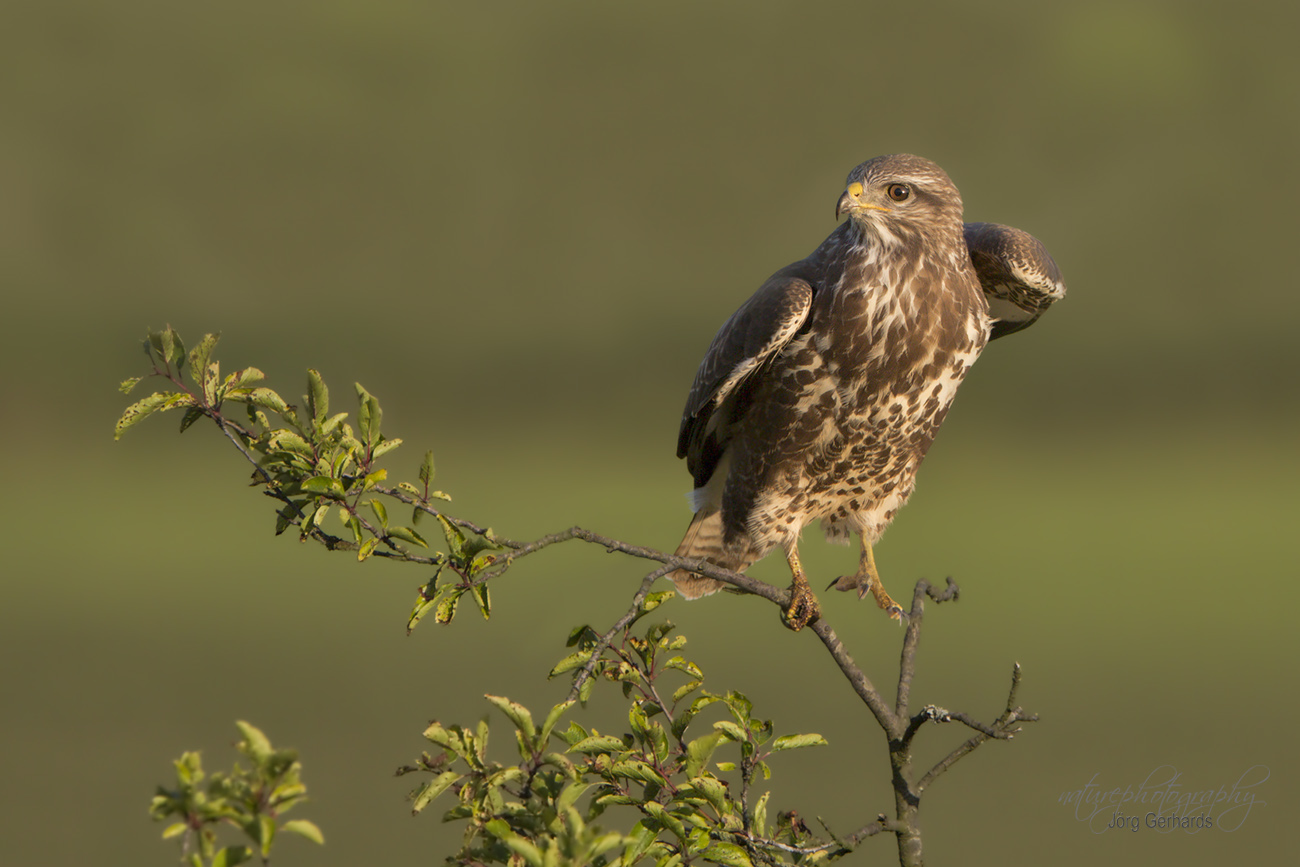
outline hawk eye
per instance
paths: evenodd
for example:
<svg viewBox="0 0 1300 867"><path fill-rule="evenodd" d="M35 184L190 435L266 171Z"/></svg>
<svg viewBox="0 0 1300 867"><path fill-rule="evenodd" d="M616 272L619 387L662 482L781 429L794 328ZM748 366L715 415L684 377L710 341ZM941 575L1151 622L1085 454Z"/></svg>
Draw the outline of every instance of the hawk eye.
<svg viewBox="0 0 1300 867"><path fill-rule="evenodd" d="M899 183L888 185L887 192L890 199L896 202L903 202L909 199L911 195L911 190L908 185Z"/></svg>

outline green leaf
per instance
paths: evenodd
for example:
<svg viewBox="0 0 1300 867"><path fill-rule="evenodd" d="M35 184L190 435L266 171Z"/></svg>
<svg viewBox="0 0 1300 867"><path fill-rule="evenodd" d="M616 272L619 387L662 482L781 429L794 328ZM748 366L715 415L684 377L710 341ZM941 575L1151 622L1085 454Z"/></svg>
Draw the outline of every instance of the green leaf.
<svg viewBox="0 0 1300 867"><path fill-rule="evenodd" d="M399 526L387 528L388 535L409 543L418 545L425 548L429 548L427 542L417 533L411 528Z"/></svg>
<svg viewBox="0 0 1300 867"><path fill-rule="evenodd" d="M726 806L727 796L726 788L721 781L709 774L690 778L690 784L697 793L706 799L720 817L725 816L727 812Z"/></svg>
<svg viewBox="0 0 1300 867"><path fill-rule="evenodd" d="M566 711L567 712L573 705L574 701L565 701L554 706L548 714L540 730L538 739L539 745L544 746L549 738L555 726Z"/></svg>
<svg viewBox="0 0 1300 867"><path fill-rule="evenodd" d="M372 395L359 383L355 383L355 389L359 400L358 417L358 433L368 452L373 449L380 440L380 432L382 413L377 399Z"/></svg>
<svg viewBox="0 0 1300 867"><path fill-rule="evenodd" d="M340 481L329 476L319 475L304 480L301 484L302 492L340 500L345 498L346 493Z"/></svg>
<svg viewBox="0 0 1300 867"><path fill-rule="evenodd" d="M372 461L399 447L403 442L401 438L395 438L389 439L385 438L373 448L371 455Z"/></svg>
<svg viewBox="0 0 1300 867"><path fill-rule="evenodd" d="M196 421L204 416L203 410L197 407L190 407L183 416L180 425L179 432L183 433Z"/></svg>
<svg viewBox="0 0 1300 867"><path fill-rule="evenodd" d="M249 404L273 411L282 416L288 415L289 410L287 404L276 392L269 388L260 387L252 389L245 394L236 395L232 399L245 402Z"/></svg>
<svg viewBox="0 0 1300 867"><path fill-rule="evenodd" d="M454 617L459 600L461 596L464 592L464 588L456 588L451 591L449 595L437 604L435 614L435 622L442 624L450 623Z"/></svg>
<svg viewBox="0 0 1300 867"><path fill-rule="evenodd" d="M687 709L683 711L674 719L671 728L676 737L681 738L691 722L698 713L710 704L722 700L719 696L707 693L696 698Z"/></svg>
<svg viewBox="0 0 1300 867"><path fill-rule="evenodd" d="M572 745L568 751L572 753L593 754L605 754L626 752L628 748L622 739L610 736L597 734L585 738Z"/></svg>
<svg viewBox="0 0 1300 867"><path fill-rule="evenodd" d="M379 498L373 498L369 500L369 504L377 519L382 527L387 527L388 521L387 509Z"/></svg>
<svg viewBox="0 0 1300 867"><path fill-rule="evenodd" d="M248 862L253 858L253 852L251 848L246 846L230 846L219 850L213 857L210 867L231 867ZM193 856L198 858L198 852Z"/></svg>
<svg viewBox="0 0 1300 867"><path fill-rule="evenodd" d="M462 562L466 559L464 551L466 538L462 530L440 513L437 518L442 526L448 547L448 552L454 561Z"/></svg>
<svg viewBox="0 0 1300 867"><path fill-rule="evenodd" d="M648 593L641 603L640 612L642 614L648 613L661 605L665 601L676 596L676 592L672 590L666 590L657 592Z"/></svg>
<svg viewBox="0 0 1300 867"><path fill-rule="evenodd" d="M266 815L259 815L258 821L260 848L263 860L268 859L277 829L275 820L272 816Z"/></svg>
<svg viewBox="0 0 1300 867"><path fill-rule="evenodd" d="M771 792L765 792L759 799L755 806L753 813L753 831L760 837L766 837L767 811L767 806Z"/></svg>
<svg viewBox="0 0 1300 867"><path fill-rule="evenodd" d="M131 377L121 382L118 389L124 394L129 394L133 389L144 377Z"/></svg>
<svg viewBox="0 0 1300 867"><path fill-rule="evenodd" d="M724 734L732 740L743 744L748 739L745 730L738 725L730 721L723 720L713 723L714 730Z"/></svg>
<svg viewBox="0 0 1300 867"><path fill-rule="evenodd" d="M207 375L210 364L211 355L219 339L219 333L215 334L210 333L205 335L193 348L188 355L188 362L190 370L190 375L193 381L202 388L204 379Z"/></svg>
<svg viewBox="0 0 1300 867"><path fill-rule="evenodd" d="M507 698L488 694L484 697L500 710L515 724L516 728L531 741L535 739L537 732L529 710L522 705L511 701Z"/></svg>
<svg viewBox="0 0 1300 867"><path fill-rule="evenodd" d="M553 678L559 675L579 668L586 664L591 658L593 654L593 650L584 650L569 655L559 661L549 673L547 678Z"/></svg>
<svg viewBox="0 0 1300 867"><path fill-rule="evenodd" d="M361 543L358 550L357 558L360 563L366 560L374 551L379 544L379 539L372 537ZM408 633L409 631L409 626L414 624L408 624Z"/></svg>
<svg viewBox="0 0 1300 867"><path fill-rule="evenodd" d="M316 426L323 425L328 415L329 407L329 398L328 389L318 371L314 369L308 369L308 387L307 404L312 420Z"/></svg>
<svg viewBox="0 0 1300 867"><path fill-rule="evenodd" d="M194 399L187 394L176 392L155 392L155 393L129 406L115 425L114 439L119 439L126 430L156 412L169 410L180 406L191 407L196 405Z"/></svg>
<svg viewBox="0 0 1300 867"><path fill-rule="evenodd" d="M434 465L433 452L430 450L425 453L424 458L419 469L418 477L426 489L432 481L434 477Z"/></svg>
<svg viewBox="0 0 1300 867"><path fill-rule="evenodd" d="M273 749L269 740L263 732L251 724L244 721L236 721L236 725L244 739L238 744L240 750L257 764L262 765L271 757Z"/></svg>
<svg viewBox="0 0 1300 867"><path fill-rule="evenodd" d="M184 822L170 824L162 833L162 839L167 840L184 834L188 829L188 825Z"/></svg>
<svg viewBox="0 0 1300 867"><path fill-rule="evenodd" d="M283 832L293 833L304 837L320 845L324 845L324 840L323 835L318 826L309 820L295 819L287 822L279 828Z"/></svg>
<svg viewBox="0 0 1300 867"><path fill-rule="evenodd" d="M689 777L699 777L707 763L723 739L723 734L716 731L694 740L687 744L687 756L683 772Z"/></svg>
<svg viewBox="0 0 1300 867"><path fill-rule="evenodd" d="M719 841L715 841L703 854L704 859L729 867L753 867L749 856L742 847L734 843Z"/></svg>
<svg viewBox="0 0 1300 867"><path fill-rule="evenodd" d="M471 586L471 592L485 620L490 620L491 604L490 592L487 583L476 584Z"/></svg>
<svg viewBox="0 0 1300 867"><path fill-rule="evenodd" d="M426 783L417 790L413 797L412 815L417 814L423 810L428 804L462 778L461 774L451 771L446 771L430 782Z"/></svg>
<svg viewBox="0 0 1300 867"><path fill-rule="evenodd" d="M611 770L613 774L646 783L662 786L667 785L667 780L648 763L636 760L614 762Z"/></svg>
<svg viewBox="0 0 1300 867"><path fill-rule="evenodd" d="M796 734L777 737L772 744L771 751L774 752L811 746L828 745L826 739L819 734Z"/></svg>
<svg viewBox="0 0 1300 867"><path fill-rule="evenodd" d="M674 704L683 698L701 687L703 682L700 680L693 680L674 691L672 698Z"/></svg>
<svg viewBox="0 0 1300 867"><path fill-rule="evenodd" d="M234 389L243 389L255 382L263 380L265 376L261 370L253 367L248 367L234 372L228 375L223 385L226 391Z"/></svg>

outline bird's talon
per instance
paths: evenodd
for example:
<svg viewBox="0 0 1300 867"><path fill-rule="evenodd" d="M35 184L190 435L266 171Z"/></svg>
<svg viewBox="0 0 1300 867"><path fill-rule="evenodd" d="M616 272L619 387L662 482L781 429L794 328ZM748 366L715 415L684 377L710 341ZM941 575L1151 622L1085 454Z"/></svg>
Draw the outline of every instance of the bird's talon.
<svg viewBox="0 0 1300 867"><path fill-rule="evenodd" d="M790 605L782 611L782 620L785 626L793 631L799 631L811 622L820 617L820 608L816 598L809 589L796 587L792 588Z"/></svg>

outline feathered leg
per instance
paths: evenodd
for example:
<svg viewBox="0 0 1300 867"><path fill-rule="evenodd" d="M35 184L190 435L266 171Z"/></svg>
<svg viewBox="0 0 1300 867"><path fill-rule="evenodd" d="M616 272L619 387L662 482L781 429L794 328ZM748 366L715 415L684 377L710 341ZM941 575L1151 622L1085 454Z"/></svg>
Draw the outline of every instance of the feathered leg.
<svg viewBox="0 0 1300 867"><path fill-rule="evenodd" d="M861 540L862 546L859 568L854 575L840 577L827 588L841 591L856 590L859 598L863 598L869 591L874 598L879 607L887 612L891 618L901 622L904 611L886 592L877 571L872 547L863 536Z"/></svg>

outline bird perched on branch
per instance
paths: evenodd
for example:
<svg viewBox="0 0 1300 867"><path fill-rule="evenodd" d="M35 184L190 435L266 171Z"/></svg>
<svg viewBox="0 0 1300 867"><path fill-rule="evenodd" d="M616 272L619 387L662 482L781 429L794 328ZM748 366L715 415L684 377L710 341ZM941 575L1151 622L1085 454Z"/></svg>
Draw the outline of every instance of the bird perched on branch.
<svg viewBox="0 0 1300 867"><path fill-rule="evenodd" d="M686 403L677 447L693 477L695 515L676 554L740 572L778 546L784 550L794 581L783 622L796 631L819 616L819 606L800 564L797 546L803 527L817 519L833 542L858 534L862 549L856 573L833 581L833 588L868 593L896 620L904 613L882 586L872 548L913 490L918 469L961 382L988 340L1025 328L1066 291L1059 270L1039 241L1019 230L995 224L963 224L961 195L941 167L915 155L889 155L872 159L851 170L835 214L848 217L811 255L776 272L721 328L705 354ZM718 591L723 582L678 569L670 575L681 595L692 599Z"/></svg>

